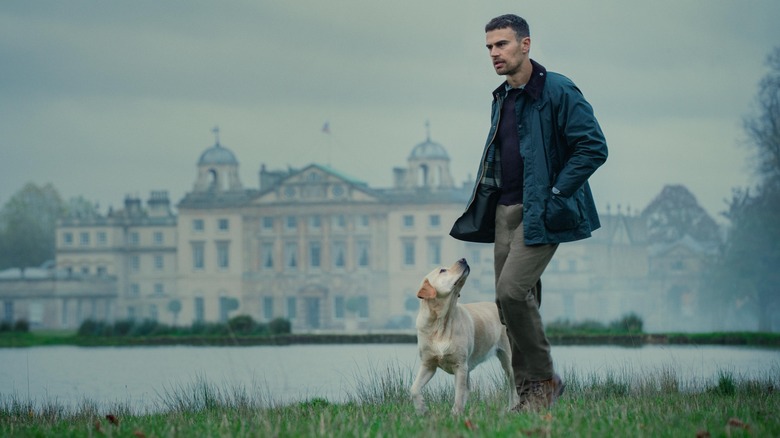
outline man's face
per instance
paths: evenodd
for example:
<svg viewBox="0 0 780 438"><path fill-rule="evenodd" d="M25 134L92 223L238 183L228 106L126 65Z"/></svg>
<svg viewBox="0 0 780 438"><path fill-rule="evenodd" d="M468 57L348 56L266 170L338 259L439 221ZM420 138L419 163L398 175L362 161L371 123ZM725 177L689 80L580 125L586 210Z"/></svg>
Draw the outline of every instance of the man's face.
<svg viewBox="0 0 780 438"><path fill-rule="evenodd" d="M488 48L493 65L498 75L512 76L514 74L519 73L524 61L528 58L528 54L530 47L530 38L526 37L518 41L516 34L511 28L503 28L486 32L486 47Z"/></svg>

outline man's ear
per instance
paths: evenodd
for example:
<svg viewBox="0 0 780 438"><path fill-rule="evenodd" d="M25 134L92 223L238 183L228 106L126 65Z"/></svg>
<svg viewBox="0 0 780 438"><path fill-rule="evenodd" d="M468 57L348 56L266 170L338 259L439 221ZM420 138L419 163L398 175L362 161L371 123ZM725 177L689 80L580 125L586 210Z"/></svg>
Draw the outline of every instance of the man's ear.
<svg viewBox="0 0 780 438"><path fill-rule="evenodd" d="M436 297L436 290L426 278L416 296L421 299L432 299Z"/></svg>

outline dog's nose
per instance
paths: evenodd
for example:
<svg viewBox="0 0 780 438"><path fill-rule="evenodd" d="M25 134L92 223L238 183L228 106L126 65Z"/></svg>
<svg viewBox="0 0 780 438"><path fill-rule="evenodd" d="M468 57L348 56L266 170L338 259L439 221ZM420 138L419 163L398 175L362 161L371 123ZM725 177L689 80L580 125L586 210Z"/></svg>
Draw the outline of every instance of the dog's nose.
<svg viewBox="0 0 780 438"><path fill-rule="evenodd" d="M458 262L460 264L468 265L466 260L465 258L461 258Z"/></svg>

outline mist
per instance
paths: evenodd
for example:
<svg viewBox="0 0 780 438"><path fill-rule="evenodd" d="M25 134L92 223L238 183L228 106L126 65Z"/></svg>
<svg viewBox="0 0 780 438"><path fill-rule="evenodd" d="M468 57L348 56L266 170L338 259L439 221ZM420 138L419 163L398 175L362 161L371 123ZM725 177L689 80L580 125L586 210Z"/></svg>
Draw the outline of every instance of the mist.
<svg viewBox="0 0 780 438"><path fill-rule="evenodd" d="M29 182L53 184L65 198L81 196L99 204L102 214L123 209L125 197L143 199L153 191L167 191L173 212L194 186L198 156L214 143L212 128L219 126L220 142L238 156L240 177L246 187L259 189L259 169L302 169L312 164L327 166L379 190L393 185L393 167L404 166L412 147L429 137L447 149L456 186L472 184L488 125L490 93L503 79L494 74L484 47L483 25L494 16L511 11L527 18L531 26L532 57L549 69L571 77L594 107L610 147L609 161L590 181L605 226L587 242L562 246L556 264L542 278L548 285L542 308L545 318L611 322L632 312L642 316L647 331L753 330L755 302L746 301L733 308L706 311L706 300L690 291L703 289L699 266L711 248L683 240L656 247L643 236L641 213L668 185L685 186L714 221L726 227L722 214L733 188L754 184L741 121L751 109L757 83L765 72L763 60L780 38L778 2L665 1L640 4L618 2L499 2L453 7L448 2L403 2L380 5L351 0L330 3L306 1L289 4L243 1L219 4L196 0L179 9L153 1L123 3L5 1L0 6L0 55L6 61L0 88L0 169L0 204ZM478 262L482 277L476 289L482 299L490 295L491 255L482 247ZM568 272L570 259L584 262ZM689 277L678 279L680 262Z"/></svg>

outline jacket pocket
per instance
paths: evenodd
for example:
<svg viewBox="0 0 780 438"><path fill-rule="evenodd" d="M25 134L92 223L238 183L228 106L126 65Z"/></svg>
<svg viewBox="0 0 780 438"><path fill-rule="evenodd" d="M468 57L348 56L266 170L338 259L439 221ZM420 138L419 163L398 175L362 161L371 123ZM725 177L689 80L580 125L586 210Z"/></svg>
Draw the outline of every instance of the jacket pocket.
<svg viewBox="0 0 780 438"><path fill-rule="evenodd" d="M579 207L576 194L570 197L565 197L553 195L548 199L545 208L544 217L544 221L546 228L552 231L564 231L577 228L583 222L583 216Z"/></svg>

